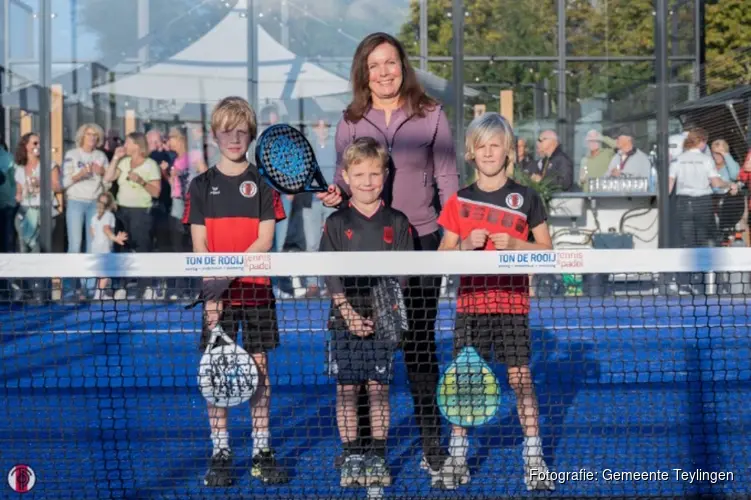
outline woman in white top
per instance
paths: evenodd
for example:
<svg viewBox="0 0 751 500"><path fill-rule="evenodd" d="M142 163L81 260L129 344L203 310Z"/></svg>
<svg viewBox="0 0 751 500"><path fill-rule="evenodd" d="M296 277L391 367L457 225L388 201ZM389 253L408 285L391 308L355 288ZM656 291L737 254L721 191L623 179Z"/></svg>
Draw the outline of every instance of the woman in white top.
<svg viewBox="0 0 751 500"><path fill-rule="evenodd" d="M688 133L683 145L684 152L670 165L669 176L669 189L672 194L674 190L677 198L677 214L680 226L681 244L682 248L694 248L712 246L717 232L712 200L713 188L728 188L731 194L737 194L738 185L722 180L712 158L702 152L707 146L708 134L702 129L694 129Z"/></svg>
<svg viewBox="0 0 751 500"><path fill-rule="evenodd" d="M41 251L39 238L41 198L40 187L40 145L39 136L34 133L26 133L20 140L15 153L15 169L14 178L16 185L16 197L19 207L15 222L19 243L19 252L24 253L37 253ZM55 164L51 165L53 226L55 222L55 218L59 213L54 193L61 191L59 170Z"/></svg>
<svg viewBox="0 0 751 500"><path fill-rule="evenodd" d="M68 151L65 155L63 163L63 185L66 203L66 220L68 247L68 253L80 253L82 249L82 233L85 226L97 212L97 200L99 195L109 189L109 184L103 183L103 176L109 163L105 154L96 148L102 147L104 136L103 130L97 125L90 122L79 127L75 137L77 148ZM91 239L87 234L86 253L92 252Z"/></svg>

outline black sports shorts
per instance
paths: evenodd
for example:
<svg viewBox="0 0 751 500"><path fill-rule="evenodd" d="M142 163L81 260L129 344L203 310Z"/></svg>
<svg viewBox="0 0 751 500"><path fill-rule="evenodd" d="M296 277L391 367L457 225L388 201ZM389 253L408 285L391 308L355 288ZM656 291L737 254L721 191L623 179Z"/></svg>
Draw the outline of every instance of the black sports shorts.
<svg viewBox="0 0 751 500"><path fill-rule="evenodd" d="M530 332L528 315L520 314L466 314L458 313L455 324L454 345L455 354L464 347L473 346L485 360L503 363L510 367L515 367L529 365L530 359Z"/></svg>
<svg viewBox="0 0 751 500"><path fill-rule="evenodd" d="M220 324L224 331L233 341L237 342L238 332L242 327L243 337L243 347L249 354L258 354L267 352L279 346L280 340L277 321L275 302L271 302L261 305L233 305L225 303L220 319ZM199 348L201 352L205 351L211 335L207 327L204 315L202 331ZM216 345L224 344L220 339Z"/></svg>

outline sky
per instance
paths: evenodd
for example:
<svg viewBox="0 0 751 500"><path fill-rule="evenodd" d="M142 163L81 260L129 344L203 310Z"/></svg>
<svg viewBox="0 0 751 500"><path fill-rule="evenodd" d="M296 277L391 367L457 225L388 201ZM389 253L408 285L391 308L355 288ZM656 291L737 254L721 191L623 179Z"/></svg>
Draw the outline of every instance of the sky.
<svg viewBox="0 0 751 500"><path fill-rule="evenodd" d="M39 12L40 4L39 0L11 0L10 7L10 25L9 48L11 59L32 58L38 58L39 34L39 17L31 17L29 10L35 13ZM72 12L77 0L51 0L52 8L52 49L54 61L70 61L73 55L73 25ZM99 55L96 37L86 32L85 28L79 20L77 33L78 39L76 45L79 59L86 60L96 59ZM30 20L33 32L29 32L28 28ZM26 4L27 8L21 7Z"/></svg>

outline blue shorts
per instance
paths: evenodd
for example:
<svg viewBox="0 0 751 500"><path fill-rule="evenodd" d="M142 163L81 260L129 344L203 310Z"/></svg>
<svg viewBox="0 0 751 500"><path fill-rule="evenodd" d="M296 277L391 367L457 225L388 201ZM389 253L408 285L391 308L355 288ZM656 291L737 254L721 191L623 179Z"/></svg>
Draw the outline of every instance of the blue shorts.
<svg viewBox="0 0 751 500"><path fill-rule="evenodd" d="M327 343L327 370L330 375L336 378L338 385L358 385L372 380L387 386L393 378L393 359L396 346L391 342L366 338L361 338L344 331L332 330Z"/></svg>

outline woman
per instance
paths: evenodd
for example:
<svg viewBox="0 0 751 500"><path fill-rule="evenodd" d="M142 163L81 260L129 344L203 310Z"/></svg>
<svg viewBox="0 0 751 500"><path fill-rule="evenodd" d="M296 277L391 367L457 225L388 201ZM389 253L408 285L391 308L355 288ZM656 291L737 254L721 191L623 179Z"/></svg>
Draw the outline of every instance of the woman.
<svg viewBox="0 0 751 500"><path fill-rule="evenodd" d="M189 226L183 224L183 217L186 209L185 202L190 181L195 177L207 170L201 151L197 150L188 151L188 140L185 130L180 127L172 127L169 132L168 139L168 148L176 155L171 168L162 168L162 175L167 177L169 183L171 200L171 210L169 220L169 227L171 246L171 251L176 253L192 251ZM191 280L180 280L170 286L172 290L171 299L176 301L182 295L186 299L190 294Z"/></svg>
<svg viewBox="0 0 751 500"><path fill-rule="evenodd" d="M730 153L730 149L728 143L722 139L718 139L712 142L711 149L712 153L718 153L723 156L724 164L729 175L729 180L734 180L737 178L740 168L739 164L735 160ZM723 177L724 180L728 180Z"/></svg>
<svg viewBox="0 0 751 500"><path fill-rule="evenodd" d="M18 204L18 209L15 219L15 226L18 242L18 248L21 253L58 252L62 250L56 242L55 228L59 226L60 212L58 208L58 201L55 193L61 192L59 168L55 164L50 165L51 172L52 204L52 248L42 248L40 239L41 217L40 143L39 136L33 132L23 135L15 151L14 160L15 199ZM36 296L35 300L44 301L44 290L50 287L37 280L30 282L24 283L22 288L27 289L30 284ZM62 296L62 283L60 279L54 277L51 281L51 300L60 300Z"/></svg>
<svg viewBox="0 0 751 500"><path fill-rule="evenodd" d="M66 203L66 216L68 247L68 253L80 253L82 249L82 234L84 229L97 212L97 202L98 196L110 187L101 181L109 163L105 154L98 149L103 145L104 134L100 126L90 123L80 126L75 136L77 147L67 152L63 162L63 185ZM86 253L91 252L91 238L87 237L86 246Z"/></svg>
<svg viewBox="0 0 751 500"><path fill-rule="evenodd" d="M148 149L145 134L135 132L128 134L124 145L116 149L102 181L109 183L117 180L118 185L117 200L119 218L123 225L123 229L129 236L127 244L131 251L140 252L152 252L152 241L151 232L153 221L151 212L152 200L159 197L161 186L161 178L160 167L148 155ZM149 284L144 291L144 299L153 299L153 290ZM116 293L116 299L122 299L122 293Z"/></svg>
<svg viewBox="0 0 751 500"><path fill-rule="evenodd" d="M189 234L182 222L185 209L185 199L190 181L195 177L207 169L200 151L194 150L189 152L186 133L179 127L172 127L169 132L168 139L168 147L176 156L172 167L162 174L167 174L171 191L172 206L171 215L172 252L181 252L190 251L192 248L186 238Z"/></svg>
<svg viewBox="0 0 751 500"><path fill-rule="evenodd" d="M341 163L343 150L357 137L370 136L385 146L390 155L390 169L383 196L385 202L406 214L415 230L415 250L437 251L440 239L434 202L436 185L442 204L458 190L458 175L454 145L448 121L440 106L424 92L401 44L393 36L383 33L375 33L366 37L356 49L351 70L353 97L337 127L335 138L338 168L329 192L317 195L327 207L338 206L347 196L347 188L342 179ZM424 456L422 466L430 472L432 486L453 488L454 474L444 466L448 454L440 443L442 422L435 397L439 376L434 327L440 290L440 277L419 277L410 279L406 294L410 330L403 342L404 355L416 417L420 429Z"/></svg>
<svg viewBox="0 0 751 500"><path fill-rule="evenodd" d="M41 206L40 179L40 145L39 136L34 133L27 133L21 138L15 152L14 176L16 187L16 200L19 206L15 221L19 244L19 252L24 253L37 253L43 251L49 251L53 249L42 249L40 242L40 210ZM53 228L57 222L56 218L59 214L58 203L54 193L61 192L59 170L57 166L53 164L51 165Z"/></svg>
<svg viewBox="0 0 751 500"><path fill-rule="evenodd" d="M701 152L707 146L707 133L702 129L694 129L688 133L683 146L684 151L670 167L669 176L669 189L672 194L674 189L677 197L677 209L680 216L680 230L683 248L707 247L712 245L715 234L714 228L715 224L712 208L712 196L713 188L729 189L731 194L736 194L738 186L722 179L712 158Z"/></svg>
<svg viewBox="0 0 751 500"><path fill-rule="evenodd" d="M77 148L68 151L65 155L63 163L63 177L62 181L65 200L65 216L68 247L68 253L80 253L82 249L82 233L97 212L97 202L98 196L109 189L109 184L105 185L102 179L109 162L104 152L98 149L102 147L104 142L104 133L100 126L93 123L87 123L78 128L75 138ZM86 253L92 253L91 238L86 230ZM87 289L85 278L81 282L82 290ZM78 296L83 297L86 292L82 291Z"/></svg>
<svg viewBox="0 0 751 500"><path fill-rule="evenodd" d="M670 166L669 175L669 193L675 190L677 214L679 214L679 225L682 248L697 248L714 246L717 230L712 201L713 188L728 189L731 195L737 194L738 185L724 181L717 170L713 158L701 152L706 148L708 135L703 129L690 130L683 144L683 151ZM680 288L674 283L670 283L671 290L693 294L699 293L694 286L685 282Z"/></svg>

